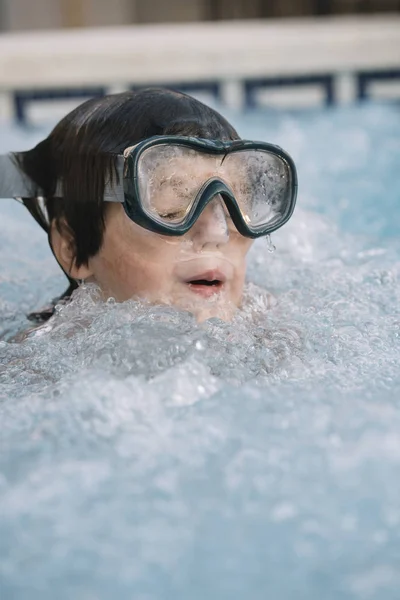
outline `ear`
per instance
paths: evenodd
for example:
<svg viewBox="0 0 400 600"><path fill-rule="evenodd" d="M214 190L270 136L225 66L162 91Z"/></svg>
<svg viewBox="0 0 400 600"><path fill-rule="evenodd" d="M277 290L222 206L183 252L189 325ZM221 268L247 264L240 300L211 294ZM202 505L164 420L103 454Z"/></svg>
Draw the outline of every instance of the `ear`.
<svg viewBox="0 0 400 600"><path fill-rule="evenodd" d="M64 272L74 279L88 279L93 273L88 265L82 265L77 268L75 260L76 255L75 246L75 242L72 233L64 219L62 219L59 223L57 228L55 221L52 222L50 236L52 249L57 260Z"/></svg>

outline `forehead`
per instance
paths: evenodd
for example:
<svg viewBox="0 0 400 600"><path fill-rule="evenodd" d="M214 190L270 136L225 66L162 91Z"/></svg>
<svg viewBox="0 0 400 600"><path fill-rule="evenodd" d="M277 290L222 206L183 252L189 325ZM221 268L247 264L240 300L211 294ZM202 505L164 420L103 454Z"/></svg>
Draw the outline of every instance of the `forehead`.
<svg viewBox="0 0 400 600"><path fill-rule="evenodd" d="M218 174L232 177L239 174L242 169L243 162L238 155L213 154L196 150L190 148L175 146L153 147L143 152L139 165L139 172L142 171L152 172L159 180L170 180L173 178L183 178L187 179L191 177L199 178L203 178Z"/></svg>

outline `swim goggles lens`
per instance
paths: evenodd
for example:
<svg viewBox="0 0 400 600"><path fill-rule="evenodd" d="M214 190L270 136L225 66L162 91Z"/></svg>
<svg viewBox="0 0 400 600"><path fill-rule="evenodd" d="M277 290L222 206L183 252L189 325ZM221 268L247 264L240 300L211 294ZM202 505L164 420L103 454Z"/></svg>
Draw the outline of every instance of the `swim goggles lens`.
<svg viewBox="0 0 400 600"><path fill-rule="evenodd" d="M221 198L239 231L249 237L259 237L276 229L289 219L294 207L297 187L296 172L293 162L281 149L268 144L240 141L220 143L196 139L171 137L159 139L139 147L135 147L127 158L131 166L126 170L124 179L125 195L125 210L132 219L147 228L171 235L182 235L191 227L209 202L217 196Z"/></svg>

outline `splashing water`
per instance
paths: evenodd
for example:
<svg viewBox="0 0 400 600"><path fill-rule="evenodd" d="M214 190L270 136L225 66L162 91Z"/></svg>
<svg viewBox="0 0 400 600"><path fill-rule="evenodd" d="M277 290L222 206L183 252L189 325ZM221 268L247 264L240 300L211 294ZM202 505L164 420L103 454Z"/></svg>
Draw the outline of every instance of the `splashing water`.
<svg viewBox="0 0 400 600"><path fill-rule="evenodd" d="M59 306L53 321L18 344L7 341L24 324L24 314L58 293L63 285L40 233L17 204L3 203L0 240L3 262L0 282L2 337L0 344L0 598L5 599L188 599L361 599L397 600L400 581L400 295L399 200L400 118L396 107L368 107L299 116L251 114L241 125L247 137L267 138L291 151L299 166L300 196L294 219L274 236L278 250L272 254L261 240L251 250L244 304L231 324L214 319L199 325L190 314L131 301L99 303L92 285L80 288L69 305ZM17 132L11 138L17 147Z"/></svg>

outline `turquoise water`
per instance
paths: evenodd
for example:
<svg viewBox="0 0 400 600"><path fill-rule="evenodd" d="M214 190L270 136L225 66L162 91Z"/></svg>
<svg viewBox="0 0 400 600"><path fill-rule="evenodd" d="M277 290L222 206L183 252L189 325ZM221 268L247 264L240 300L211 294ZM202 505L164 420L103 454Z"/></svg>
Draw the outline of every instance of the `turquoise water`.
<svg viewBox="0 0 400 600"><path fill-rule="evenodd" d="M23 315L63 290L64 281L48 249L45 237L17 203L4 200L0 207L0 358L0 598L5 599L204 599L397 599L400 582L400 244L400 108L394 105L367 105L354 108L295 114L273 112L231 117L243 136L277 142L291 153L298 164L300 188L298 207L292 221L272 237L277 250L271 255L264 240L256 243L250 256L245 307L231 325L214 320L198 326L189 314L134 303L97 305L84 288L43 333L18 344L6 341L27 322ZM0 151L31 146L43 133L3 126ZM277 302L267 310L264 289L273 293Z"/></svg>

